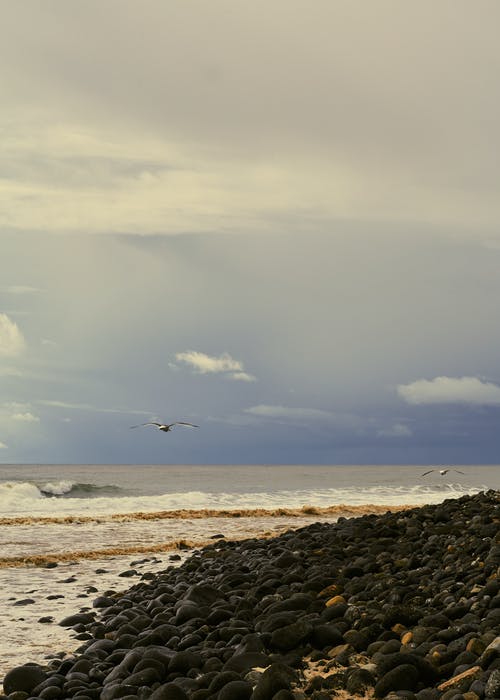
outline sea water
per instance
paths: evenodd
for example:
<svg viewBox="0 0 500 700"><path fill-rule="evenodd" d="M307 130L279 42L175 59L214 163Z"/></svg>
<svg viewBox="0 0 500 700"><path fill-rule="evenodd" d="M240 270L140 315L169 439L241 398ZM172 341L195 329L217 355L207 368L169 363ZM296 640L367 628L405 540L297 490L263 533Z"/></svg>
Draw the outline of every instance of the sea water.
<svg viewBox="0 0 500 700"><path fill-rule="evenodd" d="M73 632L56 624L65 616L91 606L93 597L110 590L123 590L140 580L141 575L166 568L174 551L184 558L188 548L198 547L223 535L228 539L273 535L320 520L329 520L405 506L433 503L490 489L500 490L500 466L452 466L444 477L437 468L423 476L431 467L409 466L384 466L242 465L226 466L200 465L0 465L0 677L16 664L32 661L43 662L48 654L72 652L80 643ZM128 578L119 574L134 571Z"/></svg>

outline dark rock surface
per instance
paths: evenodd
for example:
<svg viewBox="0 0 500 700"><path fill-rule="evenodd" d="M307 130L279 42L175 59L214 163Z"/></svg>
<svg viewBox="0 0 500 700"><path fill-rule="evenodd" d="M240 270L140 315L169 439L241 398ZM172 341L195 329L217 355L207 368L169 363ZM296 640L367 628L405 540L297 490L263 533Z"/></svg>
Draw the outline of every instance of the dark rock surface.
<svg viewBox="0 0 500 700"><path fill-rule="evenodd" d="M421 508L310 525L269 540L258 539L230 542L220 539L189 557L183 564L142 580L124 593L105 593L94 600L94 611L72 615L58 623L73 628L85 641L73 657L51 660L46 667L30 665L15 668L4 678L4 692L11 699L133 700L326 700L343 691L345 697L371 696L423 700L462 698L471 700L500 697L500 494L491 491Z"/></svg>

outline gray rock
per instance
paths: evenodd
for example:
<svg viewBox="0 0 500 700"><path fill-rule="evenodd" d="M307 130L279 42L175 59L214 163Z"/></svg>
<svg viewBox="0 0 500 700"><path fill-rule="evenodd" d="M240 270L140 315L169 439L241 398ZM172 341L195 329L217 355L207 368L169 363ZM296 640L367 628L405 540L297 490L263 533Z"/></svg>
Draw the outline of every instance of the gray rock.
<svg viewBox="0 0 500 700"><path fill-rule="evenodd" d="M346 690L353 695L364 695L366 690L374 686L375 684L375 676L367 670L360 668L353 671L348 677L346 685Z"/></svg>
<svg viewBox="0 0 500 700"><path fill-rule="evenodd" d="M58 624L64 627L72 627L78 624L88 624L94 621L95 614L91 613L78 613L66 617L61 620Z"/></svg>
<svg viewBox="0 0 500 700"><path fill-rule="evenodd" d="M149 696L150 700L188 700L188 696L186 692L178 685L174 683L168 683L159 687Z"/></svg>
<svg viewBox="0 0 500 700"><path fill-rule="evenodd" d="M243 680L235 680L228 683L222 687L217 696L218 700L249 700L250 696L252 695L253 689L251 684Z"/></svg>
<svg viewBox="0 0 500 700"><path fill-rule="evenodd" d="M42 682L47 679L48 675L42 667L36 664L28 664L16 667L9 671L4 678L3 683L4 692L8 695L16 691L23 691L29 693Z"/></svg>
<svg viewBox="0 0 500 700"><path fill-rule="evenodd" d="M252 693L251 700L272 700L273 696L280 690L285 689L290 689L291 683L296 680L297 674L291 668L280 663L274 663L264 671Z"/></svg>
<svg viewBox="0 0 500 700"><path fill-rule="evenodd" d="M415 666L408 664L404 664L396 667L384 674L380 680L375 684L375 696L379 698L385 697L390 691L409 690L414 690L418 680L418 674Z"/></svg>
<svg viewBox="0 0 500 700"><path fill-rule="evenodd" d="M491 673L486 683L485 690L485 698L500 698L500 669L494 669Z"/></svg>
<svg viewBox="0 0 500 700"><path fill-rule="evenodd" d="M297 622L278 629L273 632L271 638L271 645L280 650L285 651L293 649L310 636L313 630L312 624L306 620L298 620Z"/></svg>
<svg viewBox="0 0 500 700"><path fill-rule="evenodd" d="M231 657L224 665L224 670L236 671L237 673L244 674L253 668L258 667L266 668L270 664L270 660L268 656L259 652L244 652Z"/></svg>

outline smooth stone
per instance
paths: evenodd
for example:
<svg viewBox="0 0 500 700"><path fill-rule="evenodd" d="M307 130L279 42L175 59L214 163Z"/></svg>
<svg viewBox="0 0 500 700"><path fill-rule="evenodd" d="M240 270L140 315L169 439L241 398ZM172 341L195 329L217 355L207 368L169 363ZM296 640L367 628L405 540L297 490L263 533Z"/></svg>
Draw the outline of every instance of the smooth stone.
<svg viewBox="0 0 500 700"><path fill-rule="evenodd" d="M41 666L34 664L27 664L14 668L5 675L3 682L4 692L8 695L13 692L18 691L23 691L29 693L41 683L47 679L48 675Z"/></svg>
<svg viewBox="0 0 500 700"><path fill-rule="evenodd" d="M203 661L200 655L192 651L185 650L177 653L172 657L169 663L168 670L169 673L177 672L178 673L186 673L191 669L198 669L202 667Z"/></svg>
<svg viewBox="0 0 500 700"><path fill-rule="evenodd" d="M410 664L402 664L385 673L375 685L375 696L379 698L385 697L390 691L409 690L414 690L418 680L418 673L416 667Z"/></svg>
<svg viewBox="0 0 500 700"><path fill-rule="evenodd" d="M168 683L158 687L149 697L149 700L188 700L188 696L186 692L178 685L174 683Z"/></svg>
<svg viewBox="0 0 500 700"><path fill-rule="evenodd" d="M280 690L285 689L290 689L291 683L296 679L297 674L289 667L279 663L274 663L263 672L252 693L251 700L272 700L273 696Z"/></svg>
<svg viewBox="0 0 500 700"><path fill-rule="evenodd" d="M111 684L102 689L98 697L98 700L115 700L124 696L128 694L133 694L137 689L133 686L129 686L124 683L114 683L116 684Z"/></svg>
<svg viewBox="0 0 500 700"><path fill-rule="evenodd" d="M294 649L298 644L310 636L313 630L312 624L308 621L299 619L294 623L278 629L273 632L271 638L271 642L272 646L285 651Z"/></svg>
<svg viewBox="0 0 500 700"><path fill-rule="evenodd" d="M179 607L176 612L175 621L176 625L180 626L189 621L200 617L200 608L195 603L187 602Z"/></svg>
<svg viewBox="0 0 500 700"><path fill-rule="evenodd" d="M78 624L88 624L94 621L94 613L77 613L64 618L59 622L59 626L68 627L72 627Z"/></svg>
<svg viewBox="0 0 500 700"><path fill-rule="evenodd" d="M137 686L150 686L154 683L160 681L161 675L158 670L152 667L148 667L133 673L125 679L126 685Z"/></svg>
<svg viewBox="0 0 500 700"><path fill-rule="evenodd" d="M106 608L110 607L115 604L116 600L113 598L106 596L99 596L93 600L92 604L94 608Z"/></svg>
<svg viewBox="0 0 500 700"><path fill-rule="evenodd" d="M63 695L63 691L60 687L56 686L49 686L38 692L38 697L43 698L43 700L56 700Z"/></svg>
<svg viewBox="0 0 500 700"><path fill-rule="evenodd" d="M230 670L238 673L243 674L255 667L266 667L271 663L268 655L258 652L253 652L249 651L234 655L224 664L224 670Z"/></svg>
<svg viewBox="0 0 500 700"><path fill-rule="evenodd" d="M252 694L253 690L252 685L246 681L242 680L233 680L222 687L217 696L218 700L248 700Z"/></svg>
<svg viewBox="0 0 500 700"><path fill-rule="evenodd" d="M491 673L486 683L485 690L485 698L500 698L500 669L494 669Z"/></svg>
<svg viewBox="0 0 500 700"><path fill-rule="evenodd" d="M209 606L211 605L224 596L221 591L213 586L206 584L198 584L190 587L184 597L184 600L191 601L198 606Z"/></svg>
<svg viewBox="0 0 500 700"><path fill-rule="evenodd" d="M272 700L297 700L297 696L290 690L286 689L282 689L273 695L273 696Z"/></svg>
<svg viewBox="0 0 500 700"><path fill-rule="evenodd" d="M346 690L353 695L363 695L368 688L374 687L375 683L375 677L371 672L362 668L357 668L348 677L346 685Z"/></svg>
<svg viewBox="0 0 500 700"><path fill-rule="evenodd" d="M332 624L321 624L314 627L311 637L311 642L314 647L318 649L322 649L326 647L333 647L343 643L343 636L337 627Z"/></svg>

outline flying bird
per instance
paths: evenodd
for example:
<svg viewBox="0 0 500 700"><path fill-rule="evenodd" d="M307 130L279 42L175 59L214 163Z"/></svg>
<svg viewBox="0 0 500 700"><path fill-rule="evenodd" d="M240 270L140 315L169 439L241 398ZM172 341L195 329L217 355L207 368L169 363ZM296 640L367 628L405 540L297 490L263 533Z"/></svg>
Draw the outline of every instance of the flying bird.
<svg viewBox="0 0 500 700"><path fill-rule="evenodd" d="M131 426L131 428L135 428L145 426L156 426L159 431L168 432L172 430L174 426L178 425L182 425L197 428L200 426L188 422L182 421L178 421L170 424L164 424L157 422L149 422L137 425Z"/></svg>
<svg viewBox="0 0 500 700"><path fill-rule="evenodd" d="M450 470L451 472L451 468L448 468L439 470L431 469L420 475L423 476L435 471L439 471L439 474L442 476L446 475ZM456 469L452 470L458 473L463 474L465 473L461 471Z"/></svg>

